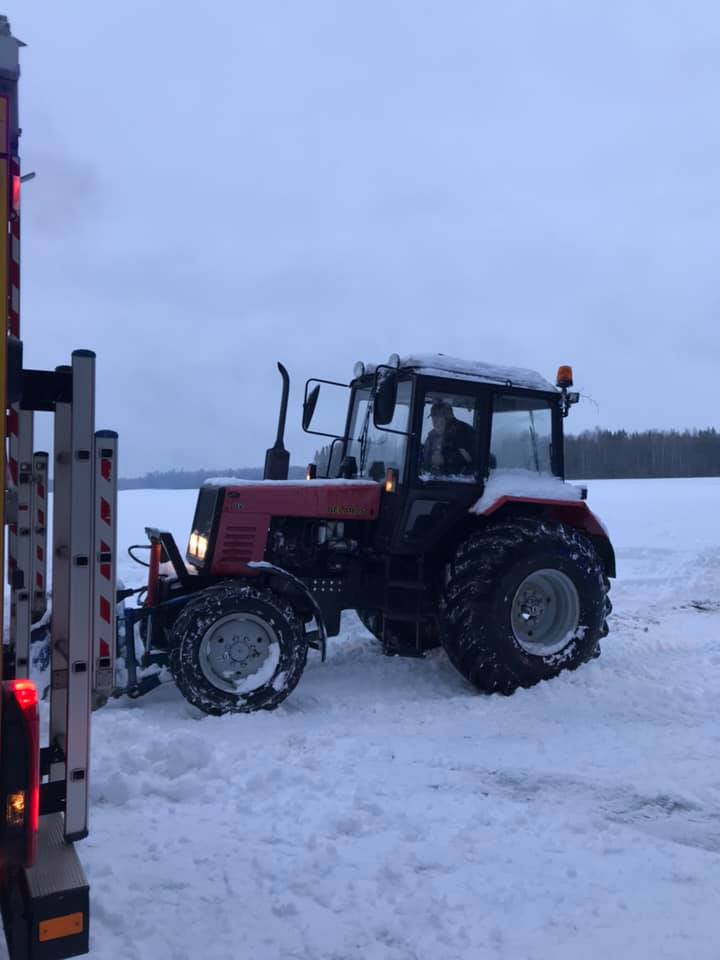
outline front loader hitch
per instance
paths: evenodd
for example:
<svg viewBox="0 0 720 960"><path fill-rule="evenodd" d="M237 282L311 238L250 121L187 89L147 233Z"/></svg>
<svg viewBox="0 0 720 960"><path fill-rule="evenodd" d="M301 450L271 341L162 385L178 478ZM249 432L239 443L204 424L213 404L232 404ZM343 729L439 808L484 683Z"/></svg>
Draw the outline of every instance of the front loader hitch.
<svg viewBox="0 0 720 960"><path fill-rule="evenodd" d="M127 672L127 684L124 689L118 688L115 693L117 697L125 695L131 698L137 698L149 692L160 684L159 672L139 676L139 669L148 665L144 662L149 655L145 654L139 664L135 647L135 623L142 621L150 615L150 611L145 608L131 608L125 610L125 664Z"/></svg>
<svg viewBox="0 0 720 960"><path fill-rule="evenodd" d="M137 699L152 691L162 684L163 681L159 678L161 673L157 672L143 677L131 687L129 686L125 693L130 699Z"/></svg>

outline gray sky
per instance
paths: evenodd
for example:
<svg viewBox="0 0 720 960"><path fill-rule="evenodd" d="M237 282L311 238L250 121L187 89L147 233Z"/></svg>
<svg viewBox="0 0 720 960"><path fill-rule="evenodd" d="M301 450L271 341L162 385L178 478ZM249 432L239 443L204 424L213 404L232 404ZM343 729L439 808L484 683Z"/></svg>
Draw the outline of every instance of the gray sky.
<svg viewBox="0 0 720 960"><path fill-rule="evenodd" d="M6 0L3 9L22 40L23 169L39 173L23 195L23 318L27 365L55 367L77 346L98 352L98 426L119 429L123 475L168 468L259 464L273 438L280 385L274 361L283 359L293 377L287 441L294 463L306 462L317 444L299 430L301 386L309 375L346 379L356 359L384 359L392 352L439 352L535 368L552 379L559 363L573 363L578 389L594 398L573 411L569 427L690 427L717 423L717 371L720 358L718 255L720 232L720 8L715 0L503 0L394 0L215 0L204 6L179 0Z"/></svg>

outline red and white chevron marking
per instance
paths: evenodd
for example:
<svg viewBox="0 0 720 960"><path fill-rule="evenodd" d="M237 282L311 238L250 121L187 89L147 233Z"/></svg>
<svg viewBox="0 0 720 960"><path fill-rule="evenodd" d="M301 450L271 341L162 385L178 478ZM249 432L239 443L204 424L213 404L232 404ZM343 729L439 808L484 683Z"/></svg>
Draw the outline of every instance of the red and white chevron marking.
<svg viewBox="0 0 720 960"><path fill-rule="evenodd" d="M114 683L114 663L116 656L115 596L116 592L116 528L117 484L116 465L117 437L95 436L95 501L96 505L95 526L94 622L93 627L93 689L96 694L106 696L112 691Z"/></svg>

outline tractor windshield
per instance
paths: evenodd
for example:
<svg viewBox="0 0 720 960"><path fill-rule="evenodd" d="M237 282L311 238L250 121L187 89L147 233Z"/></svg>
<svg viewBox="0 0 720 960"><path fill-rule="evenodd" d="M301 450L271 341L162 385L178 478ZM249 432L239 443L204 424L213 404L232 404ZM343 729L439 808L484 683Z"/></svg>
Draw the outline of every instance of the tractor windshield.
<svg viewBox="0 0 720 960"><path fill-rule="evenodd" d="M402 380L398 385L396 406L392 422L385 428L376 427L373 421L371 388L361 388L355 389L345 456L355 458L357 465L357 476L377 480L384 479L386 470L391 467L397 470L400 481L403 479L407 436L389 431L408 431L411 396L411 382Z"/></svg>
<svg viewBox="0 0 720 960"><path fill-rule="evenodd" d="M518 469L541 473L552 473L552 410L549 402L543 399L513 395L499 395L494 398L491 443L491 469Z"/></svg>

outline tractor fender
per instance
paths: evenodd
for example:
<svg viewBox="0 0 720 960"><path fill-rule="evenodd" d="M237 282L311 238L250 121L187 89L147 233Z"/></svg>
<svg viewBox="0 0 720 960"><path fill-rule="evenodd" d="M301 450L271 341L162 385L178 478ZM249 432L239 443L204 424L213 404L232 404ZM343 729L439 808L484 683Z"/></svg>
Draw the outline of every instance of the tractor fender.
<svg viewBox="0 0 720 960"><path fill-rule="evenodd" d="M482 512L482 516L495 519L511 514L532 514L543 518L550 522L560 523L583 532L591 539L604 563L608 577L616 577L616 566L615 555L608 532L601 520L590 509L584 500L566 500L531 498L511 496L501 496Z"/></svg>
<svg viewBox="0 0 720 960"><path fill-rule="evenodd" d="M308 603L312 611L317 627L317 638L313 638L310 645L315 647L321 652L321 661L326 661L327 633L322 614L319 606L315 598L305 583L299 578L282 568L265 561L250 561L247 565L253 572L263 576L272 585L273 580L280 580L283 585L283 592L290 596L299 596Z"/></svg>

